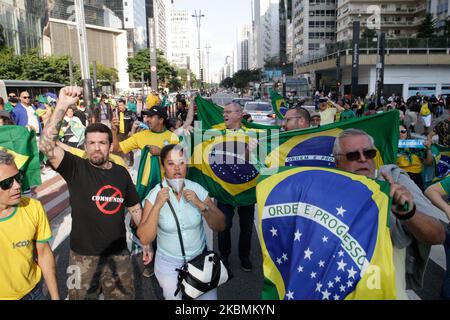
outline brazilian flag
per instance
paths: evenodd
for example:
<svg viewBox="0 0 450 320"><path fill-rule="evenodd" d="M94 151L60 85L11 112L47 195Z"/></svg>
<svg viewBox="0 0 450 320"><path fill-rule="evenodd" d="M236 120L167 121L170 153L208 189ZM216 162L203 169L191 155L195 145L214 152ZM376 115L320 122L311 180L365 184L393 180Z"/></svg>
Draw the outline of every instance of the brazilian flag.
<svg viewBox="0 0 450 320"><path fill-rule="evenodd" d="M277 174L270 176L261 176L258 180L256 191L259 219L259 230L263 259L264 284L261 299L273 300L363 300L396 299L395 272L393 260L393 251L388 223L391 201L389 197L390 187L387 182L370 179L366 177L328 168L304 167L294 168L282 167Z"/></svg>
<svg viewBox="0 0 450 320"><path fill-rule="evenodd" d="M273 110L279 119L284 119L285 115L287 111L286 102L284 98L277 92L275 91L271 88L269 88L269 94Z"/></svg>
<svg viewBox="0 0 450 320"><path fill-rule="evenodd" d="M260 141L260 147L269 152L265 160L265 164L269 167L292 166L306 166L335 167L334 158L332 152L335 139L343 130L351 128L360 129L369 134L374 140L375 146L378 151L375 159L377 168L385 164L396 164L399 135L398 129L399 125L399 113L396 109L391 111L365 117L352 119L344 122L333 123L328 125L312 128L283 132L276 136L271 136L271 142L265 141Z"/></svg>
<svg viewBox="0 0 450 320"><path fill-rule="evenodd" d="M433 154L435 166L435 179L432 181L435 182L444 179L446 176L450 174L450 148L440 145L436 144L432 144L431 149Z"/></svg>
<svg viewBox="0 0 450 320"><path fill-rule="evenodd" d="M226 129L223 118L223 107L218 105L199 96L197 96L195 100L197 107L197 112L198 118L202 124L202 129L206 130L211 129L215 129L222 130ZM257 124L259 123L247 122L244 118L242 122L245 128L254 129L268 130L273 129L279 129L280 126Z"/></svg>
<svg viewBox="0 0 450 320"><path fill-rule="evenodd" d="M159 157L150 154L149 147L145 146L141 151L141 155L136 185L136 189L138 194L141 201L143 201L152 189L158 184L162 181L162 174L160 165L160 161Z"/></svg>
<svg viewBox="0 0 450 320"><path fill-rule="evenodd" d="M0 126L0 148L14 155L16 164L18 169L25 172L25 177L22 184L22 189L25 190L31 187L37 186L41 184L39 153L36 139L36 135L34 130L29 131L27 128L21 126L11 125L4 126Z"/></svg>

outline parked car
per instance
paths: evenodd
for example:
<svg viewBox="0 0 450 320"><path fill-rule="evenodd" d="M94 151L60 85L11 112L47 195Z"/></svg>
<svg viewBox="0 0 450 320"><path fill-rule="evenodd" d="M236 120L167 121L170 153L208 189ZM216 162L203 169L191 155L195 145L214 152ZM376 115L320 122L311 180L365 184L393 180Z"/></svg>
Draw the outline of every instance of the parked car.
<svg viewBox="0 0 450 320"><path fill-rule="evenodd" d="M277 120L276 116L273 111L271 104L267 102L257 101L251 101L246 103L243 110L244 114L249 114L251 117L251 121L258 123L272 125L277 125Z"/></svg>
<svg viewBox="0 0 450 320"><path fill-rule="evenodd" d="M254 99L250 97L246 98L236 98L231 101L237 103L242 107L243 108L244 108L246 103L252 101L254 101Z"/></svg>

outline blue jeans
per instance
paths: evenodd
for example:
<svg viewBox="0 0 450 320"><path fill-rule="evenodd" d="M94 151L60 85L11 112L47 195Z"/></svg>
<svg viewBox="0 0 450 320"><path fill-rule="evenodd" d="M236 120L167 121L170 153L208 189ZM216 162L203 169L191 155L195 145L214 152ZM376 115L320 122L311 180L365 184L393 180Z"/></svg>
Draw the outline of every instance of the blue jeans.
<svg viewBox="0 0 450 320"><path fill-rule="evenodd" d="M241 260L249 257L251 246L251 241L254 218L254 212L255 208L253 204L248 206L241 206L237 208L239 216L240 231L239 242L239 256ZM218 243L221 256L228 256L231 252L231 236L230 231L232 226L232 222L235 211L235 207L234 206L218 202L218 208L224 213L226 220L226 226L224 231L218 233Z"/></svg>
<svg viewBox="0 0 450 320"><path fill-rule="evenodd" d="M441 294L441 298L445 300L450 300L450 224L448 224L445 229L445 236L444 247L446 259L446 271L442 287Z"/></svg>
<svg viewBox="0 0 450 320"><path fill-rule="evenodd" d="M43 280L41 279L37 285L27 294L23 297L22 296L21 300L47 300L47 299L44 294L42 289L43 285Z"/></svg>

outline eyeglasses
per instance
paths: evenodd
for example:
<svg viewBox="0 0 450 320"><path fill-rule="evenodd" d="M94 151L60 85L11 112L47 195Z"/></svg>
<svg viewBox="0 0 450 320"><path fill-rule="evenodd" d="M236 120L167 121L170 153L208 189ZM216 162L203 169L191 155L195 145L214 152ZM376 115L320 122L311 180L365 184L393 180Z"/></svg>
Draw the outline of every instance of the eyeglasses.
<svg viewBox="0 0 450 320"><path fill-rule="evenodd" d="M403 134L407 133L407 130L400 130L400 133Z"/></svg>
<svg viewBox="0 0 450 320"><path fill-rule="evenodd" d="M14 95L8 95L9 98L15 98L18 96Z"/></svg>
<svg viewBox="0 0 450 320"><path fill-rule="evenodd" d="M239 111L233 110L235 111L224 111L223 114L230 114L234 112L241 112Z"/></svg>
<svg viewBox="0 0 450 320"><path fill-rule="evenodd" d="M21 98L25 99L30 99L32 97L28 96L25 96Z"/></svg>
<svg viewBox="0 0 450 320"><path fill-rule="evenodd" d="M9 190L13 186L14 180L21 184L24 176L24 172L23 171L19 171L16 175L13 176L0 181L0 188L3 190Z"/></svg>
<svg viewBox="0 0 450 320"><path fill-rule="evenodd" d="M356 161L360 160L361 156L361 152L359 151L353 151L355 152L351 152L344 154L337 154L338 156L345 155L347 160L350 161ZM363 150L362 153L366 159L372 159L376 157L377 151L376 149L370 149L366 150Z"/></svg>

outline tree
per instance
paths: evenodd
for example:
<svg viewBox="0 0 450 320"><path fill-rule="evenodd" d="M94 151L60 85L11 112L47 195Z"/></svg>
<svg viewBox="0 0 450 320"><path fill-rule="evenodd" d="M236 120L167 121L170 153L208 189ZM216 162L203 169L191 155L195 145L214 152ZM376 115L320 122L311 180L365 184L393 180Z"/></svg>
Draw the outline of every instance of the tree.
<svg viewBox="0 0 450 320"><path fill-rule="evenodd" d="M118 80L118 72L115 68L109 67L107 67L99 63L96 64L97 68L97 81L104 85L114 85ZM90 72L93 77L93 66L91 63L90 68Z"/></svg>
<svg viewBox="0 0 450 320"><path fill-rule="evenodd" d="M446 21L444 28L444 36L446 37L450 37L450 17L448 17L448 19Z"/></svg>
<svg viewBox="0 0 450 320"><path fill-rule="evenodd" d="M264 67L267 68L276 68L280 67L280 61L278 57L274 56L275 57L267 58L265 61Z"/></svg>
<svg viewBox="0 0 450 320"><path fill-rule="evenodd" d="M237 88L242 89L246 88L251 81L258 81L260 78L261 69L257 69L255 70L240 70L234 74L232 78L234 86Z"/></svg>
<svg viewBox="0 0 450 320"><path fill-rule="evenodd" d="M221 87L222 86L226 88L232 88L234 84L233 79L230 77L225 78L221 83Z"/></svg>
<svg viewBox="0 0 450 320"><path fill-rule="evenodd" d="M429 12L425 17L418 29L417 37L420 38L431 38L433 35L435 31L435 27L436 21L435 19L433 20L432 16Z"/></svg>
<svg viewBox="0 0 450 320"><path fill-rule="evenodd" d="M367 39L372 40L372 39L377 37L376 31L374 29L366 28L361 35L362 40L363 39Z"/></svg>

